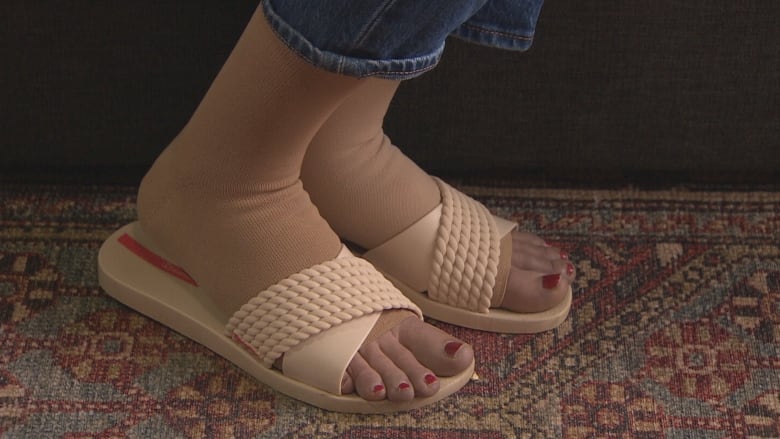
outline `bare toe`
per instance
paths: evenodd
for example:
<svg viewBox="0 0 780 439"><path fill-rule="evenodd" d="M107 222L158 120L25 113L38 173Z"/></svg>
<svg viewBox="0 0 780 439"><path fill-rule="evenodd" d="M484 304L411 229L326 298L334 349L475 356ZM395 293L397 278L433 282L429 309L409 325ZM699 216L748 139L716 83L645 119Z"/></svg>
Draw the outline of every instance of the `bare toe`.
<svg viewBox="0 0 780 439"><path fill-rule="evenodd" d="M442 377L453 376L463 371L473 362L474 356L471 346L439 329L417 319L408 319L396 328L399 341L408 349L421 364L428 368L436 375Z"/></svg>
<svg viewBox="0 0 780 439"><path fill-rule="evenodd" d="M342 385L342 393L351 393L350 388L364 399L373 400L388 399L392 401L407 401L417 397L429 397L439 391L440 385L439 377L453 376L468 368L473 361L473 350L469 345L422 321L414 316L403 320L394 327L373 340L365 342L348 366Z"/></svg>
<svg viewBox="0 0 780 439"><path fill-rule="evenodd" d="M435 374L429 369L422 365L412 352L402 345L394 333L389 332L376 339L382 351L404 372L411 382L415 395L424 397L433 395L439 390L439 381Z"/></svg>
<svg viewBox="0 0 780 439"><path fill-rule="evenodd" d="M360 352L357 352L348 366L345 376L349 376L351 381L354 382L354 390L358 395L367 400L381 400L386 398L386 388L382 379L378 372L372 368L364 358ZM353 392L349 392L342 386L342 393L347 394Z"/></svg>
<svg viewBox="0 0 780 439"><path fill-rule="evenodd" d="M376 371L381 377L386 387L386 395L389 400L396 401L407 401L413 399L415 395L411 382L402 369L397 366L394 361L383 352L377 341L365 343L361 348L360 352L372 369Z"/></svg>
<svg viewBox="0 0 780 439"><path fill-rule="evenodd" d="M529 313L545 311L560 303L565 297L576 276L576 270L567 252L557 247L549 245L539 237L531 233L514 231L512 237L512 255L511 266L501 307L512 311Z"/></svg>
<svg viewBox="0 0 780 439"><path fill-rule="evenodd" d="M341 387L341 394L348 394L355 393L356 391L355 385L349 373L345 373L342 378Z"/></svg>
<svg viewBox="0 0 780 439"><path fill-rule="evenodd" d="M516 230L512 232L514 241L521 243L529 244L537 246L549 246L543 239L536 235L528 232L520 231Z"/></svg>
<svg viewBox="0 0 780 439"><path fill-rule="evenodd" d="M562 261L566 263L570 262L568 253L557 247L547 245L541 238L531 239L527 238L528 233L514 232L513 236L512 253L512 267L519 269L544 273L554 273L558 271L553 264Z"/></svg>
<svg viewBox="0 0 780 439"><path fill-rule="evenodd" d="M512 268L507 283L507 292L502 303L502 307L517 312L541 312L553 307L562 301L569 290L570 282L569 278L566 274L565 264L560 272L548 274Z"/></svg>

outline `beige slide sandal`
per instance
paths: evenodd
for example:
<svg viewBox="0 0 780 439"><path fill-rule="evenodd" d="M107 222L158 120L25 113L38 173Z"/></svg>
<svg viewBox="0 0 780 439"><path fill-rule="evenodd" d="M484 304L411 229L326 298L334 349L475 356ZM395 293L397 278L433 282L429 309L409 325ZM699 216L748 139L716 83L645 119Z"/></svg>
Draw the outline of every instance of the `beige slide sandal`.
<svg viewBox="0 0 780 439"><path fill-rule="evenodd" d="M535 333L555 328L565 320L571 307L572 294L571 287L564 299L552 308L542 312L522 313L490 307L494 287L499 277L501 239L516 228L518 224L493 216L484 206L440 180L435 178L442 194L442 203L421 219L393 238L361 255L372 263L422 310L423 314L434 319L469 328L502 333Z"/></svg>
<svg viewBox="0 0 780 439"><path fill-rule="evenodd" d="M420 314L420 310L387 281L365 260L353 256L346 249L335 259L297 273L258 294L231 317L221 315L185 271L172 263L144 234L136 221L123 227L111 235L102 245L98 257L99 284L111 297L203 345L242 369L259 381L291 397L327 410L357 413L384 413L409 410L436 402L454 393L466 384L473 374L474 364L456 376L440 378L440 389L435 395L406 402L367 401L354 394L340 394L341 380L349 363L383 310L405 308ZM272 367L274 361L283 356L283 372Z"/></svg>

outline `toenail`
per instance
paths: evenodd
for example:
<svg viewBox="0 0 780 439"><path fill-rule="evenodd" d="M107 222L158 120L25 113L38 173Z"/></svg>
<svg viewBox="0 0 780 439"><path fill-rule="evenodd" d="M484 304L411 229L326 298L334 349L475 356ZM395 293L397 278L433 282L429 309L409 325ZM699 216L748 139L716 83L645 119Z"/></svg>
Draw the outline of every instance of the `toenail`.
<svg viewBox="0 0 780 439"><path fill-rule="evenodd" d="M398 386L400 390L405 390L411 387L410 384L406 383L407 382L404 382L400 383L399 386Z"/></svg>
<svg viewBox="0 0 780 439"><path fill-rule="evenodd" d="M544 247L552 247L552 245L545 241L544 244L543 242Z"/></svg>
<svg viewBox="0 0 780 439"><path fill-rule="evenodd" d="M383 391L384 391L385 387L382 385L376 385L375 387L374 385L373 392L375 393L379 393Z"/></svg>
<svg viewBox="0 0 780 439"><path fill-rule="evenodd" d="M431 374L426 374L428 375L425 375L424 379L427 384L430 385L436 382L437 381L437 377L435 375Z"/></svg>
<svg viewBox="0 0 780 439"><path fill-rule="evenodd" d="M462 345L462 343L454 341L450 342L448 342L445 346L445 352L450 356L454 356L460 348Z"/></svg>
<svg viewBox="0 0 780 439"><path fill-rule="evenodd" d="M551 289L555 288L558 284L560 280L560 274L549 274L551 275L546 275L542 277L542 284L545 289Z"/></svg>
<svg viewBox="0 0 780 439"><path fill-rule="evenodd" d="M560 258L565 260L569 259L569 254L562 250L560 252Z"/></svg>
<svg viewBox="0 0 780 439"><path fill-rule="evenodd" d="M573 275L575 270L573 265L570 262L567 266L566 271L568 275Z"/></svg>

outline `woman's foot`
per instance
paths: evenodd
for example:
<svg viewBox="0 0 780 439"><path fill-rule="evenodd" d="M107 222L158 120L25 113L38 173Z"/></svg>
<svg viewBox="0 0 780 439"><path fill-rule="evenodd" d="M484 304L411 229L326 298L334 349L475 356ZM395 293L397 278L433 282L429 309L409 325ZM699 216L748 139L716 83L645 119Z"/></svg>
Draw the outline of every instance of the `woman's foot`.
<svg viewBox="0 0 780 439"><path fill-rule="evenodd" d="M508 276L505 293L499 307L513 311L530 313L544 311L553 307L563 300L574 280L576 274L576 270L567 253L558 247L551 246L538 236L527 232L514 231L511 235L512 243L511 271Z"/></svg>
<svg viewBox="0 0 780 439"><path fill-rule="evenodd" d="M384 331L374 340L365 342L348 367L342 386L342 393L355 393L368 400L380 400L386 398L393 401L406 401L416 397L429 397L439 390L439 377L454 376L467 368L473 360L473 352L470 346L438 329L421 321L415 316L407 316L395 326Z"/></svg>
<svg viewBox="0 0 780 439"><path fill-rule="evenodd" d="M258 10L226 63L186 127L158 159L143 181L138 194L139 219L145 232L194 279L227 321L228 317L263 290L299 271L337 257L342 244L311 202L298 177L305 150L317 129L343 98L356 88L358 80L317 70L295 56L276 39ZM471 347L402 311L384 312L358 354L352 361L343 382L345 391L355 391L366 399L404 400L436 393L438 377L462 373L473 361Z"/></svg>
<svg viewBox="0 0 780 439"><path fill-rule="evenodd" d="M302 176L305 186L323 216L340 237L365 249L373 249L407 228L436 207L441 201L440 191L434 180L409 159L383 134L382 121L399 82L370 78L345 100L321 128L313 140L304 161ZM491 306L524 313L534 313L552 308L563 300L575 278L575 267L564 250L549 245L539 237L529 233L515 231L505 237L501 244L502 258L511 253L511 263L506 264L505 273L499 273Z"/></svg>
<svg viewBox="0 0 780 439"><path fill-rule="evenodd" d="M161 158L142 183L138 202L141 221L145 231L167 251L169 257L184 269L206 291L213 292L210 298L226 318L242 304L250 300L248 295L230 293L248 291L257 292L266 288L270 282L262 279L261 272L282 272L287 268L274 267L274 259L284 259L284 267L291 262L304 266L300 253L286 257L280 252L291 251L283 246L310 250L309 257L333 244L332 251L324 251L323 260L332 259L342 246L333 231L323 226L324 222L304 225L301 218L317 214L313 205L289 209L297 215L285 217L264 207L262 191L255 191L239 198L245 200L254 199L251 210L225 208L232 204L224 194L219 194L219 200L208 201L209 193L188 183L186 191L175 184L175 171L166 168L166 160ZM411 310L384 311L369 336L351 362L342 381L342 393L355 393L368 400L406 401L416 397L426 397L435 394L439 387L439 377L453 376L466 369L473 362L473 351L469 345L422 321ZM284 192L301 192L284 203L278 192L273 195L271 205L295 204L295 199L306 198L299 184ZM300 234L293 232L281 237L278 231L290 227L300 230ZM255 217L262 223L239 224L250 217ZM262 255L263 249L276 248L274 255ZM236 273L251 278L253 272L258 275L251 279L236 279ZM275 364L279 370L284 370L283 358ZM284 227L273 225L278 221L287 221ZM199 264L193 260L202 258L205 263ZM160 198L168 200L165 204L158 204ZM281 238L285 243L273 242ZM259 237L257 242L251 235Z"/></svg>

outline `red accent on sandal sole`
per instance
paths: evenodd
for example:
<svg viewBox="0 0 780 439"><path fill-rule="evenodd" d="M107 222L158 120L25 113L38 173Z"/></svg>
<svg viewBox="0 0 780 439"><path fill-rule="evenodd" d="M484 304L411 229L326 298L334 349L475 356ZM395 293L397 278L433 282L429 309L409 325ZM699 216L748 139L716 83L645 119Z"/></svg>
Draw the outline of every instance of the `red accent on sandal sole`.
<svg viewBox="0 0 780 439"><path fill-rule="evenodd" d="M250 352L252 352L255 356L259 357L260 356L253 346L246 342L238 335L234 333L231 334L231 339L232 339L243 347Z"/></svg>
<svg viewBox="0 0 780 439"><path fill-rule="evenodd" d="M161 270L194 286L199 286L182 268L168 261L150 250L141 244L128 234L123 234L117 241L130 251L142 259Z"/></svg>

